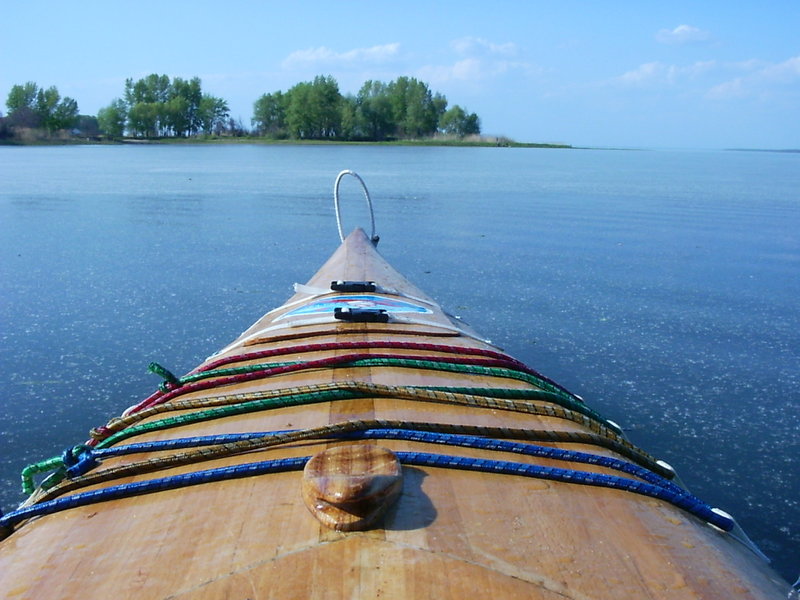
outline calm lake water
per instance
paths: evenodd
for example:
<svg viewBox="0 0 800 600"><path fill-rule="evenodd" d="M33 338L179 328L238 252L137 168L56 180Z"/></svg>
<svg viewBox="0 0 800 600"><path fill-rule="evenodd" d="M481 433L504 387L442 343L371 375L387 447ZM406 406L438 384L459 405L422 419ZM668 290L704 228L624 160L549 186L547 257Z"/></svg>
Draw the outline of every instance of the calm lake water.
<svg viewBox="0 0 800 600"><path fill-rule="evenodd" d="M19 501L18 470L86 439L87 431L152 392L158 381L145 370L151 360L184 373L290 295L292 282L304 282L339 244L330 193L339 170L351 168L363 175L374 198L381 251L400 271L503 348L585 397L592 406L623 426L633 441L674 465L692 491L734 515L787 579L800 572L800 309L800 154L753 152L620 151L330 146L242 146L0 147L0 404L0 505L7 511ZM343 183L346 228L369 224L357 184L350 178Z"/></svg>

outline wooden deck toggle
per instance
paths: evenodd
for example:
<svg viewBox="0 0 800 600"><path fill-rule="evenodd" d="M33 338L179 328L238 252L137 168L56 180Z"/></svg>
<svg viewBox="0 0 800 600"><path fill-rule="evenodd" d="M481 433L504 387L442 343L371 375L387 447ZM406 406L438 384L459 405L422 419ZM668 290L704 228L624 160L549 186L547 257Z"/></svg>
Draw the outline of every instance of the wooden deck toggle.
<svg viewBox="0 0 800 600"><path fill-rule="evenodd" d="M402 488L402 470L398 459L390 450L372 445L348 445L330 448L313 456L305 466L302 484L302 495L306 505L314 516L327 527L340 531L364 530L376 523L396 500Z"/></svg>

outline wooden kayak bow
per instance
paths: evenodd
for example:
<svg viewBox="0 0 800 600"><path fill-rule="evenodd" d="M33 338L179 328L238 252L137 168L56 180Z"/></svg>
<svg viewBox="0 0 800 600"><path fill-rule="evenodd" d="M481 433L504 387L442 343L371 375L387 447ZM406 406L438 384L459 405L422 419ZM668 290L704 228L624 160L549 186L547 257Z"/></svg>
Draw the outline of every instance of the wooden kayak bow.
<svg viewBox="0 0 800 600"><path fill-rule="evenodd" d="M164 381L159 390L94 432L90 440L26 470L30 500L0 519L0 598L281 598L524 598L528 599L785 598L786 589L728 515L706 505L680 486L671 467L632 444L615 424L604 419L571 392L491 345L398 273L376 252L375 237L356 229L307 283L282 305L262 317L235 340L181 378L154 364Z"/></svg>

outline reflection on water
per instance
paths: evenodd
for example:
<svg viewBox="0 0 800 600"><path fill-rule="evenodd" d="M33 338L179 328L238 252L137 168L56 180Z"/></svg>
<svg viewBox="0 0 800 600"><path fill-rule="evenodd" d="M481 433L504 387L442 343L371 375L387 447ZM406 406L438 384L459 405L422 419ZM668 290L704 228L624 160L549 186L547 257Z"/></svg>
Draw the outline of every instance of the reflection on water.
<svg viewBox="0 0 800 600"><path fill-rule="evenodd" d="M800 340L800 206L800 155L770 153L553 151L507 149L223 146L0 148L0 335L4 397L0 441L0 504L7 510L18 500L18 469L84 439L87 431L150 393L157 383L145 370L152 360L183 373L237 335L266 310L286 300L295 281L305 282L338 243L331 198L334 175L348 167L364 176L375 203L381 252L405 275L506 350L584 396L596 408L625 427L632 440L674 465L693 491L734 515L780 570L793 580L800 565L798 437ZM368 223L359 189L343 184L345 225Z"/></svg>

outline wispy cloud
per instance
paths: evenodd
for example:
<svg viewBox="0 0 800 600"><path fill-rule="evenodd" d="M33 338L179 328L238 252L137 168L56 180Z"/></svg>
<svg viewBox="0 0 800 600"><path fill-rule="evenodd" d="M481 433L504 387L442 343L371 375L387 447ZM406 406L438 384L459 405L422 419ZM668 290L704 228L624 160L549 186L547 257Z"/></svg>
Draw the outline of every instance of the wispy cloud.
<svg viewBox="0 0 800 600"><path fill-rule="evenodd" d="M619 83L637 85L658 80L668 80L672 79L673 73L675 67L666 65L659 62L648 62L640 65L635 69L629 71L616 78Z"/></svg>
<svg viewBox="0 0 800 600"><path fill-rule="evenodd" d="M696 79L712 72L718 68L718 61L711 60L709 61L699 61L686 66L672 65L656 62L645 63L632 70L621 75L612 81L622 85L639 86L674 85L683 80Z"/></svg>
<svg viewBox="0 0 800 600"><path fill-rule="evenodd" d="M393 60L400 54L400 43L390 43L363 48L356 48L341 52L336 51L330 48L323 46L294 51L283 60L282 65L285 68L348 66L373 65L380 64Z"/></svg>
<svg viewBox="0 0 800 600"><path fill-rule="evenodd" d="M426 65L417 69L417 75L422 79L431 83L462 82L470 82L479 83L513 71L522 72L531 72L536 70L528 64L523 62L507 61L492 61L476 58L466 58L447 65Z"/></svg>
<svg viewBox="0 0 800 600"><path fill-rule="evenodd" d="M470 55L481 54L511 56L516 55L518 50L516 44L509 42L498 44L482 38L469 36L453 40L450 45L458 53L462 55Z"/></svg>
<svg viewBox="0 0 800 600"><path fill-rule="evenodd" d="M716 101L741 99L749 97L767 101L781 97L800 99L800 55L778 63L774 63L756 59L733 62L711 60L682 65L653 62L644 63L635 68L607 81L603 85L612 88L690 95Z"/></svg>
<svg viewBox="0 0 800 600"><path fill-rule="evenodd" d="M759 76L768 81L775 83L783 84L800 83L800 55L788 59L775 65L769 65L760 70Z"/></svg>
<svg viewBox="0 0 800 600"><path fill-rule="evenodd" d="M682 24L672 29L662 29L657 32L655 37L658 42L666 44L673 44L678 45L705 42L711 40L711 34L707 31L705 31L690 25Z"/></svg>
<svg viewBox="0 0 800 600"><path fill-rule="evenodd" d="M723 100L750 97L755 97L765 99L788 91L796 97L800 97L800 56L796 56L779 63L766 63L752 60L737 64L744 73L743 74L715 85L708 90L706 97L716 100Z"/></svg>
<svg viewBox="0 0 800 600"><path fill-rule="evenodd" d="M453 62L445 64L430 64L417 68L417 75L424 80L436 84L456 82L475 83L485 83L489 80L512 72L527 75L535 74L541 72L541 68L531 63L518 58L520 51L517 45L511 42L498 43L479 37L461 37L450 42L450 47L456 55Z"/></svg>

